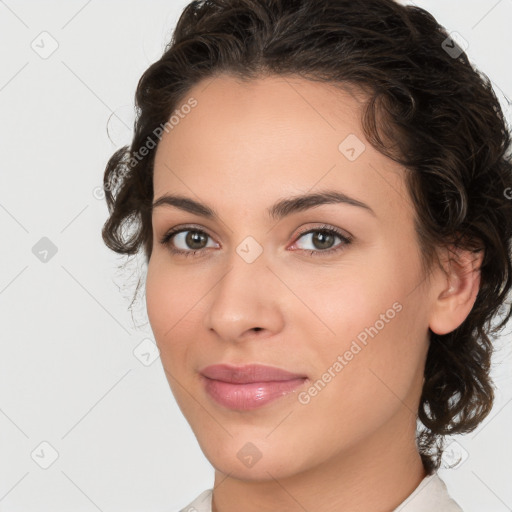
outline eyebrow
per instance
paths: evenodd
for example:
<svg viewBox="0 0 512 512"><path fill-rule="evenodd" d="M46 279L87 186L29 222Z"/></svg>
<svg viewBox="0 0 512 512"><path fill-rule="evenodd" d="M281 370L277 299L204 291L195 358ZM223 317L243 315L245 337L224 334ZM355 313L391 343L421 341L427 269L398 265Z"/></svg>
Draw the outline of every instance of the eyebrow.
<svg viewBox="0 0 512 512"><path fill-rule="evenodd" d="M372 208L363 202L348 196L341 192L333 190L328 190L317 193L300 195L290 198L280 200L266 210L269 216L272 220L279 220L294 213L304 211L321 205L330 204L345 204L361 208L376 216ZM171 194L162 196L152 204L152 211L161 206L165 205L174 207L193 214L211 219L215 219L219 220L219 215L213 208L185 196Z"/></svg>

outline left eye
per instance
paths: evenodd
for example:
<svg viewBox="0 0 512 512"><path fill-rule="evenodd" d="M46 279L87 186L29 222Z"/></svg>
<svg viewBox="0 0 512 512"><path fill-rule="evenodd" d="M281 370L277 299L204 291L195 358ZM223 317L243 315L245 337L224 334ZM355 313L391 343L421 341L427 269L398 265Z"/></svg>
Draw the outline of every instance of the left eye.
<svg viewBox="0 0 512 512"><path fill-rule="evenodd" d="M343 235L337 230L330 228L316 228L301 234L301 235L297 240L304 239L312 245L312 247L298 247L302 250L308 251L312 254L319 252L328 253L338 250L352 241L349 238ZM340 239L341 243L334 245L335 238Z"/></svg>

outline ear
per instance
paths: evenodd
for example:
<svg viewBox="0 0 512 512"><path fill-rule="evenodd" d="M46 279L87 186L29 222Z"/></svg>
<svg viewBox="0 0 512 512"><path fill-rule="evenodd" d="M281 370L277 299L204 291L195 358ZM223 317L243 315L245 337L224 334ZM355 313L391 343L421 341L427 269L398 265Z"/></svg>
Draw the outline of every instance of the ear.
<svg viewBox="0 0 512 512"><path fill-rule="evenodd" d="M483 258L483 250L476 252L455 248L451 246L445 250L442 264L436 286L434 286L434 302L431 312L429 326L432 331L441 335L449 333L461 325L471 311L477 296L480 284L480 268Z"/></svg>

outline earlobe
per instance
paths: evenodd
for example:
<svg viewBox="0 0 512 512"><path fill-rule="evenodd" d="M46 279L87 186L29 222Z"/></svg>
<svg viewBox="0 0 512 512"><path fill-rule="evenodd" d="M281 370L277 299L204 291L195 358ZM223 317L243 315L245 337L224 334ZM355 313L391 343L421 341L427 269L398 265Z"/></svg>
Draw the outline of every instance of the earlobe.
<svg viewBox="0 0 512 512"><path fill-rule="evenodd" d="M461 325L472 309L480 287L480 268L483 258L483 250L476 252L452 248L448 250L445 258L444 271L440 269L438 281L439 285L433 290L435 294L431 312L429 326L432 331L441 335L451 332Z"/></svg>

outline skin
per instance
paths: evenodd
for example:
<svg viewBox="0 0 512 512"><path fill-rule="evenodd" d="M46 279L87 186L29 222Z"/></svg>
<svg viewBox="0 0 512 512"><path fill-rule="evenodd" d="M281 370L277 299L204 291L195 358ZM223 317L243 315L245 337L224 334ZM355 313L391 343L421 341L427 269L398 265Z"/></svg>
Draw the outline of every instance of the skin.
<svg viewBox="0 0 512 512"><path fill-rule="evenodd" d="M243 83L226 74L198 84L184 98L194 97L199 104L160 140L154 160L154 199L173 192L206 204L217 212L220 219L210 219L166 205L153 209L153 252L148 265L146 296L148 315L170 386L204 453L215 469L214 512L255 511L392 511L417 487L426 474L415 445L416 419L430 330L443 334L456 328L470 312L479 288L478 262L464 253L458 253L459 266L450 266L439 252L445 270L435 267L427 280L420 263L420 251L413 223L414 209L404 184L406 170L371 148L360 127L361 97L331 86L299 78L269 77ZM308 376L309 381L295 391L254 411L233 411L220 406L205 393L198 371L209 364L265 364ZM329 189L339 191L368 205L374 211L348 204L326 204L291 214L279 220L270 219L266 210L278 200ZM362 331L374 325L396 302L402 307L307 404L299 403L298 394L307 390L344 354ZM195 256L176 255L158 241L173 227L192 224L209 235L195 246L186 245L183 234L174 240L174 247L188 252L203 246ZM324 245L301 232L327 225L353 237L348 245L336 236ZM366 149L352 162L337 147L351 133L366 145ZM235 249L250 235L264 251L250 264ZM242 463L236 454L250 441L262 456L251 468Z"/></svg>

